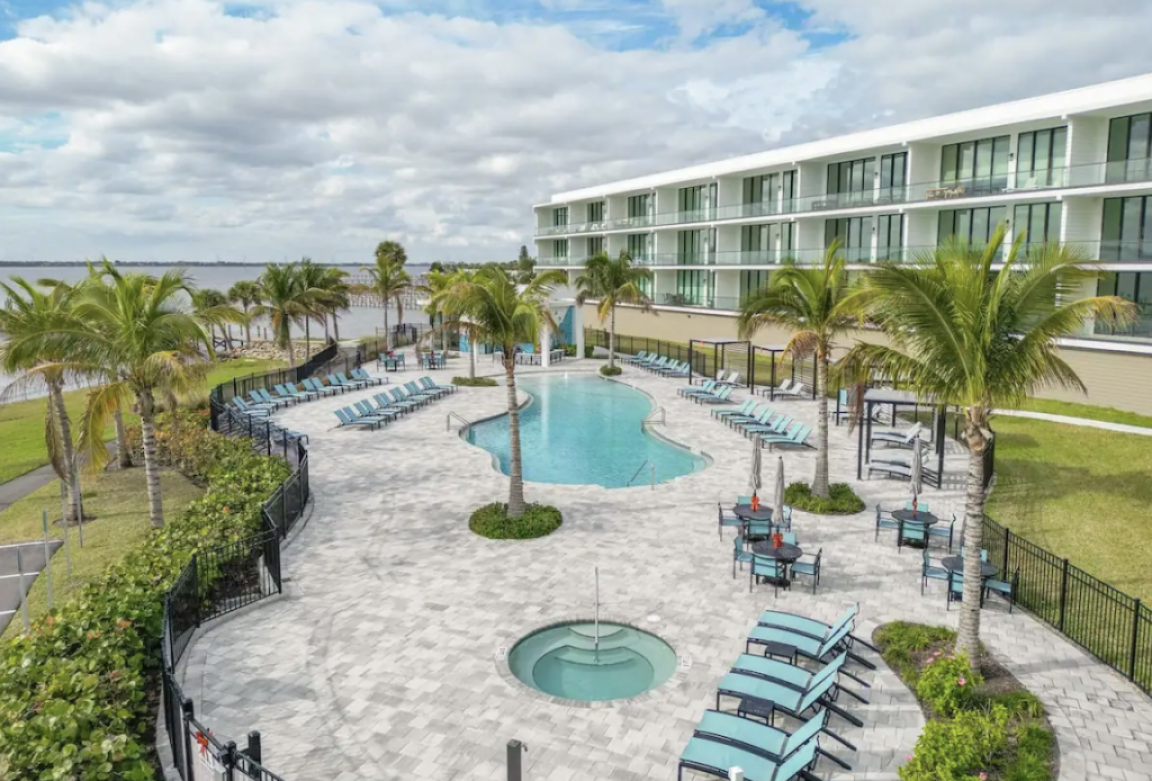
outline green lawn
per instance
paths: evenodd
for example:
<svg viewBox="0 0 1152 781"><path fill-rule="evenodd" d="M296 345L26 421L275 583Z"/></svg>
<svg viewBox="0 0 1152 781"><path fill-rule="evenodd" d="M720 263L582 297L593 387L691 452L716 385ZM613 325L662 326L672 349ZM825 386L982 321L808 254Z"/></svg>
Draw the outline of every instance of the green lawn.
<svg viewBox="0 0 1152 781"><path fill-rule="evenodd" d="M996 462L997 482L988 506L989 515L1016 533L1133 596L1152 600L1152 521L1148 509L1152 501L1152 438L1034 420L999 416L992 423L997 433Z"/></svg>
<svg viewBox="0 0 1152 781"><path fill-rule="evenodd" d="M0 453L0 484L48 463L44 438L45 398L0 404L0 430L4 446ZM230 380L235 377L268 371L283 366L283 362L252 359L241 359L222 363L213 369L208 378L207 388ZM74 425L80 420L85 404L85 391L79 390L65 393L66 408ZM110 426L107 434L110 439L114 434Z"/></svg>
<svg viewBox="0 0 1152 781"><path fill-rule="evenodd" d="M83 476L82 481L85 513L96 517L84 527L84 547L80 547L76 528L69 529L72 578L67 575L65 550L61 549L52 558L52 575L54 602L57 606L79 587L97 577L150 532L144 469L138 468ZM41 510L48 509L50 524L50 536L63 540L65 530L54 522L61 516L58 484L53 483L22 499L0 513L0 544L43 539ZM173 520L191 501L203 495L203 490L176 472L166 471L161 476L166 520ZM30 621L47 611L47 579L39 576L28 598ZM19 612L4 635L9 637L23 626Z"/></svg>
<svg viewBox="0 0 1152 781"><path fill-rule="evenodd" d="M1042 399L1031 399L1021 408L1030 411L1110 422L1152 428L1152 417L1108 407L1102 407L1079 403L1066 402Z"/></svg>

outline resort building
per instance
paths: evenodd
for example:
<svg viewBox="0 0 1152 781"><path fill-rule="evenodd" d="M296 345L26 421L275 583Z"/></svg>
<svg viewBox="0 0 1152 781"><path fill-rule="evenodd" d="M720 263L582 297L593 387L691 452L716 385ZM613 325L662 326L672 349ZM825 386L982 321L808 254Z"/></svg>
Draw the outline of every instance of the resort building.
<svg viewBox="0 0 1152 781"><path fill-rule="evenodd" d="M856 274L883 260L907 262L952 236L982 245L1001 222L1028 244L1056 241L1081 248L1088 257L1102 262L1102 276L1085 287L1083 294L1116 294L1142 305L1139 322L1121 332L1087 321L1079 337L1064 344L1066 358L1089 384L1090 402L1152 413L1152 208L1152 74L833 138L562 193L534 208L538 265L566 269L573 279L589 256L627 250L635 261L654 270L649 291L660 316L621 311L617 323L618 332L684 341L694 337L733 335L739 301L769 280L773 270L785 262L816 263L836 240Z"/></svg>

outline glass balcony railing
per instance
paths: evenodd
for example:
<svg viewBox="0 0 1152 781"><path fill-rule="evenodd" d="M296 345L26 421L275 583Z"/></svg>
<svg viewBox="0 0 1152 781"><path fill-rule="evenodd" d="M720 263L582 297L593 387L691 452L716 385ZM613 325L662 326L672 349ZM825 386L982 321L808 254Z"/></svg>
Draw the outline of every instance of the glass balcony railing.
<svg viewBox="0 0 1152 781"><path fill-rule="evenodd" d="M1095 336L1107 339L1134 339L1145 341L1152 338L1152 301L1137 302L1138 315L1136 321L1123 327L1114 327L1106 323L1098 321L1094 322L1093 331Z"/></svg>

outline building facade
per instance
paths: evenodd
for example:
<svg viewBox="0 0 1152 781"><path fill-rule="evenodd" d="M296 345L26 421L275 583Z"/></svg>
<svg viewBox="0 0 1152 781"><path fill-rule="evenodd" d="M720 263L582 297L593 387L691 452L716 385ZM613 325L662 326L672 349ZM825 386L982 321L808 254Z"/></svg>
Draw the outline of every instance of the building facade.
<svg viewBox="0 0 1152 781"><path fill-rule="evenodd" d="M1142 310L1138 322L1120 332L1090 321L1067 348L1142 357L1140 372L1152 369L1152 74L948 115L558 194L534 208L538 264L577 273L586 259L603 250L614 256L623 250L654 271L649 293L664 315L729 320L744 297L768 281L783 262L816 263L837 240L853 272L864 272L877 261L910 262L952 236L980 246L1001 223L1028 244L1056 241L1081 248L1088 257L1101 262L1102 278L1085 287L1084 294L1115 294L1136 302Z"/></svg>

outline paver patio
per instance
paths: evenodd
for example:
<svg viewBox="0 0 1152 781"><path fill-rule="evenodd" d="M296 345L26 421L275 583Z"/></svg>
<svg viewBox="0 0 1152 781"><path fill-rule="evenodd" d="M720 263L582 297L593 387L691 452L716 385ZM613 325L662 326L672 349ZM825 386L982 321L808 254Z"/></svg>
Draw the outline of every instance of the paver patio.
<svg viewBox="0 0 1152 781"><path fill-rule="evenodd" d="M240 741L249 729L261 730L267 765L290 781L409 778L503 779L506 741L514 737L527 743L526 777L533 780L674 778L679 755L760 611L772 606L832 621L853 601L862 607L857 633L865 637L880 623L900 619L954 625L959 611L945 612L944 584L934 583L920 596L919 551L896 549L890 533L873 542L874 513L820 519L797 511L793 524L806 551L824 550L824 573L815 596L803 583L775 598L767 585L749 595L747 574L731 578L732 530L720 541L716 528L717 505L745 492L751 443L710 418L709 410L675 397L676 382L627 368L622 379L646 391L669 412L661 433L713 456L712 467L652 489L528 484L528 498L563 509L564 527L544 540L501 542L478 538L466 528L473 507L506 497L506 479L492 468L490 455L444 429L449 410L473 421L503 411L503 388L466 389L381 431L331 430L332 410L370 391L295 406L280 416L289 426L309 433L314 510L309 523L284 553L285 596L215 627L189 649L183 676L200 718L220 735ZM983 639L992 652L1044 702L1059 736L1062 779L1152 779L1152 702L1128 682L1032 618L993 599L984 614ZM558 705L507 678L501 656L519 637L546 623L592 615L593 569L599 567L604 614L641 625L669 641L687 666L651 696L589 708ZM836 751L856 768L850 774L819 767L827 778L893 779L924 723L913 696L880 661L866 704L845 703L866 725L860 730L833 716L834 728L860 748L854 755ZM906 484L885 480L855 482L855 437L833 426L831 477L851 482L869 505L904 501ZM812 478L811 451L784 453L787 480ZM922 498L934 510L960 507L961 492L928 490ZM816 423L813 401L781 403L798 419ZM593 371L599 363L571 361L548 372ZM467 370L458 359L448 371L431 373L439 383ZM765 482L771 485L776 455L765 453ZM960 454L950 457L953 471L963 470Z"/></svg>

